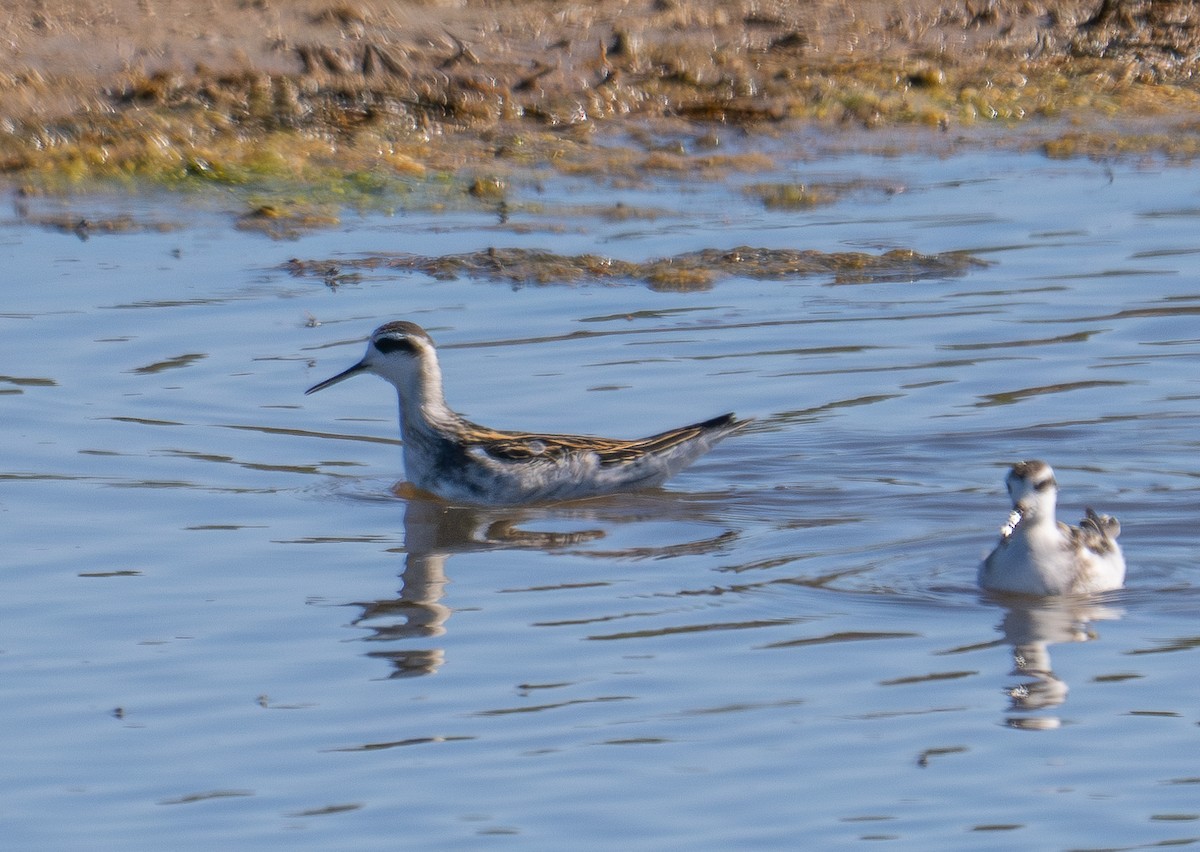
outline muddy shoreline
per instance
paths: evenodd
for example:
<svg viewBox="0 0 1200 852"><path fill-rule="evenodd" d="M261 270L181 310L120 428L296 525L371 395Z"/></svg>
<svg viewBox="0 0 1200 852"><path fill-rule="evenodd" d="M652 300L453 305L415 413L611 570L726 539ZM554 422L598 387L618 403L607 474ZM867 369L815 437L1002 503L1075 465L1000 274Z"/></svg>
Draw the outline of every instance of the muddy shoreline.
<svg viewBox="0 0 1200 852"><path fill-rule="evenodd" d="M1200 151L1200 94L1193 75L1200 66L1200 16L1191 3L1142 0L1071 2L913 2L900 9L881 1L794 3L765 0L605 0L572 6L546 0L443 2L216 0L196 5L185 0L16 0L0 30L11 49L0 55L0 173L21 185L45 188L116 179L170 186L280 182L344 192L388 190L391 181L428 181L432 175L497 173L468 189L484 196L502 186L505 170L531 166L607 172L629 167L628 156L588 144L595 133L631 132L631 147L675 157L661 140L686 136L673 168L690 168L720 148L721 134L734 129L774 133L801 126L866 140L883 129L906 128L906 145L943 145L946 138L1041 147L1050 156L1153 154L1190 158Z"/></svg>

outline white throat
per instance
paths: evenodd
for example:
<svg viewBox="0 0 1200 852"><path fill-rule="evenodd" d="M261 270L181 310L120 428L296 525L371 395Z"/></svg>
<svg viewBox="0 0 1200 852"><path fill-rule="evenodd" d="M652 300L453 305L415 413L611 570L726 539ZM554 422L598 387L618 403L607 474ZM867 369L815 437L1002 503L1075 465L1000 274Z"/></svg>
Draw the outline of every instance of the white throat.
<svg viewBox="0 0 1200 852"><path fill-rule="evenodd" d="M434 352L428 352L397 366L402 369L385 369L393 365L387 364L378 373L395 387L398 396L402 436L407 438L415 433L428 433L435 430L444 431L457 425L461 419L449 407L445 401L441 370Z"/></svg>

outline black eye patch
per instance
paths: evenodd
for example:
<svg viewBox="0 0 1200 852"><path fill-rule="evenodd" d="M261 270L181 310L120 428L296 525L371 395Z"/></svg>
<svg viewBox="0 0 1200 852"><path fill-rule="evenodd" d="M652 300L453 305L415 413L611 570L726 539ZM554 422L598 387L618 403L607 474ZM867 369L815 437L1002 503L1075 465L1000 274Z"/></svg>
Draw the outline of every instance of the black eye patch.
<svg viewBox="0 0 1200 852"><path fill-rule="evenodd" d="M381 352L386 354L399 351L408 352L414 352L416 348L412 341L407 338L401 337L382 337L374 342L375 347Z"/></svg>
<svg viewBox="0 0 1200 852"><path fill-rule="evenodd" d="M1040 491L1046 490L1054 485L1055 481L1052 477L1039 482L1034 485L1035 490Z"/></svg>

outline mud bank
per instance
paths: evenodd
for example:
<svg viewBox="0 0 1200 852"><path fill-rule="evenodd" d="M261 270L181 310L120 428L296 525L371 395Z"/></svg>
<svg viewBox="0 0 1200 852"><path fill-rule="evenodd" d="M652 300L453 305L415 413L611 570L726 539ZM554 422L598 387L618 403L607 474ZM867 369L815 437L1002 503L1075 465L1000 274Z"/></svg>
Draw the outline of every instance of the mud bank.
<svg viewBox="0 0 1200 852"><path fill-rule="evenodd" d="M710 164L729 129L772 133L806 125L860 139L890 128L914 128L906 144L943 144L946 138L1040 146L1051 156L1141 153L1191 158L1200 150L1200 93L1192 76L1200 60L1200 14L1186 2L1047 2L918 0L899 9L887 2L771 2L767 0L607 0L566 5L548 0L389 3L376 0L281 2L277 0L110 0L106 2L16 0L0 28L8 48L0 57L0 175L33 189L113 179L178 186L275 184L341 197L367 197L403 185L454 182L466 170L468 192L485 196L503 184L505 170L533 165L604 173L629 166L631 149L656 152L670 169ZM597 132L631 132L626 150L590 144ZM684 136L689 142L677 151L662 147L662 140Z"/></svg>

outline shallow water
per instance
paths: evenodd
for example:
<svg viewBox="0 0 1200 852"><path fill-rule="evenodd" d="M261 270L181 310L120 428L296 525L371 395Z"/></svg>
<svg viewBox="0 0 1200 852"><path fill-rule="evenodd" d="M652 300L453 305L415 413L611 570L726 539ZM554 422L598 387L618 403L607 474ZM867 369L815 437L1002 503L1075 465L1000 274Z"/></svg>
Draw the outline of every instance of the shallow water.
<svg viewBox="0 0 1200 852"><path fill-rule="evenodd" d="M1015 153L787 158L780 150L780 180L860 186L828 207L770 211L738 185L659 180L607 188L547 175L516 188L506 222L489 211L348 215L339 228L278 242L235 229L221 213L150 198L26 202L69 217L123 214L151 227L82 240L13 212L0 229L6 272L0 393L0 509L7 557L0 578L0 826L11 848L387 848L536 847L832 847L890 838L915 848L1110 848L1198 841L1196 543L1200 181L1189 167L1054 162ZM303 389L354 362L374 325L398 317L422 323L440 344L450 403L488 426L635 436L732 409L757 421L659 491L517 511L449 509L392 495L401 471L394 398L385 384L365 377L306 399ZM336 287L286 271L289 258L338 260L385 252L460 253L497 245L643 260L706 248L964 251L990 262L956 277L835 284L827 277L777 281L726 279L705 290L659 293L639 283L523 286L370 269ZM975 592L974 571L1008 513L1001 479L1012 460L1041 456L1056 466L1066 520L1090 505L1121 517L1130 587L1100 600L1006 607ZM604 216L615 200L646 216Z"/></svg>

